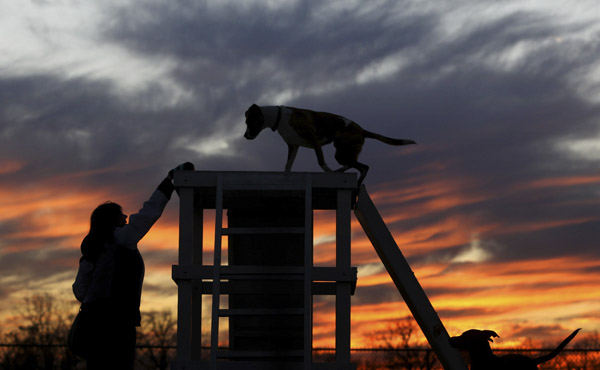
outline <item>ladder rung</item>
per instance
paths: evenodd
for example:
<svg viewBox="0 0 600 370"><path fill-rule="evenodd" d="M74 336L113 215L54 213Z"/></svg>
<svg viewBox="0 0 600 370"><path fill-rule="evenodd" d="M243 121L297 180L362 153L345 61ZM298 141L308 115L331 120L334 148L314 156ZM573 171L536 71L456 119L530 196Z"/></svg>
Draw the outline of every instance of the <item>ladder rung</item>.
<svg viewBox="0 0 600 370"><path fill-rule="evenodd" d="M305 190L304 184L293 183L283 184L268 184L264 183L260 184L242 183L228 183L224 185L224 190L229 191L236 191L237 193L241 193L249 191L262 191L262 192L270 190L273 191L285 192L289 193L291 192L296 193L303 194Z"/></svg>
<svg viewBox="0 0 600 370"><path fill-rule="evenodd" d="M236 330L234 334L231 335L237 338L265 338L265 330ZM287 330L285 331L277 332L273 330L269 330L268 334L268 338L274 339L278 339L289 340L291 334Z"/></svg>
<svg viewBox="0 0 600 370"><path fill-rule="evenodd" d="M232 275L222 274L221 277L222 280L233 280L237 281L241 280L245 280L276 281L300 281L304 278L300 275L295 275L285 274L277 275L271 274L259 275L255 274L243 275L238 274Z"/></svg>
<svg viewBox="0 0 600 370"><path fill-rule="evenodd" d="M227 266L223 266L221 270L223 275L229 275L227 276L236 275L303 275L303 267L295 266L265 266L243 265L229 265Z"/></svg>
<svg viewBox="0 0 600 370"><path fill-rule="evenodd" d="M242 278L253 279L263 279L267 280L273 278L285 280L296 279L304 279L305 268L301 266L263 266L241 265L224 265L219 267L219 271L220 279L238 279ZM313 266L310 272L312 281L349 282L356 283L357 268L317 267ZM213 280L216 272L215 266L207 265L173 265L172 276L175 281L186 280Z"/></svg>
<svg viewBox="0 0 600 370"><path fill-rule="evenodd" d="M231 228L222 228L222 235L240 235L263 234L304 234L306 228L302 227L235 227Z"/></svg>
<svg viewBox="0 0 600 370"><path fill-rule="evenodd" d="M290 357L302 357L304 354L302 350L276 351L262 351L240 350L220 350L216 353L218 358L270 358L277 357L281 358Z"/></svg>
<svg viewBox="0 0 600 370"><path fill-rule="evenodd" d="M221 309L217 312L220 317L238 316L277 316L300 315L304 314L304 308L294 308L272 309L250 308L248 309Z"/></svg>
<svg viewBox="0 0 600 370"><path fill-rule="evenodd" d="M245 279L248 281L242 283L238 282L232 284L229 282L221 282L220 294L225 295L233 294L240 295L271 294L290 294L290 287L286 285L276 284L280 281L273 279L266 281L262 278L260 284L255 284L255 282L249 279ZM311 289L313 295L335 295L337 291L335 282L313 282ZM202 294L212 294L212 282L202 282L201 289ZM275 282L275 284L268 285L268 282Z"/></svg>
<svg viewBox="0 0 600 370"><path fill-rule="evenodd" d="M234 280L303 280L302 272L298 267L292 266L223 266L221 269L221 279Z"/></svg>

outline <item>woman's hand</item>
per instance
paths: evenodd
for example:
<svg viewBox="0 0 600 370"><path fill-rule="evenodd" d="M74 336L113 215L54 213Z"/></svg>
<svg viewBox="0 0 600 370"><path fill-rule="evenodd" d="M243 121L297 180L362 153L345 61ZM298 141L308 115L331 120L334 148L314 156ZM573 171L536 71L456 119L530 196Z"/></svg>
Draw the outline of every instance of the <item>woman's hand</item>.
<svg viewBox="0 0 600 370"><path fill-rule="evenodd" d="M195 170L193 163L189 162L185 162L172 169L168 172L168 178L172 180L173 178L174 171L178 170L182 170L191 171Z"/></svg>

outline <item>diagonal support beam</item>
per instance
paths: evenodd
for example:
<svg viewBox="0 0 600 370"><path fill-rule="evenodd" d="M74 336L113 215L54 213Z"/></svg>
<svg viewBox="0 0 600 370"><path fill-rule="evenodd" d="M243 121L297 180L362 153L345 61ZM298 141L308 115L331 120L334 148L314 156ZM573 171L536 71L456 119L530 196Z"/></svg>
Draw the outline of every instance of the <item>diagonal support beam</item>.
<svg viewBox="0 0 600 370"><path fill-rule="evenodd" d="M439 317L403 255L363 185L360 189L355 210L355 215L372 244L396 286L435 353L436 353L445 370L466 370L467 368L459 352L448 343L449 336Z"/></svg>

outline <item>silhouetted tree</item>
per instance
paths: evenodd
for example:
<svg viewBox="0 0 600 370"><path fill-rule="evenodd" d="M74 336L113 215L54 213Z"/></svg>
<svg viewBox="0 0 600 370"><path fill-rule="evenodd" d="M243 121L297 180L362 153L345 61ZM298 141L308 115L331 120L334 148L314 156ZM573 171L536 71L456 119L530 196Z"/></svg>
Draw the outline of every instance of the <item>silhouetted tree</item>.
<svg viewBox="0 0 600 370"><path fill-rule="evenodd" d="M419 330L413 318L408 316L390 323L386 328L369 333L368 337L373 347L387 349L384 368L395 369L420 370L423 369L433 369L437 362L435 355L431 350L424 350L430 348L422 346L417 339Z"/></svg>
<svg viewBox="0 0 600 370"><path fill-rule="evenodd" d="M65 302L61 303L54 297L49 294L35 294L25 298L22 305L18 309L18 314L21 324L17 329L9 332L2 336L2 342L14 346L5 349L0 360L0 368L9 369L43 369L48 370L73 368L77 361L64 345L72 319L74 315Z"/></svg>
<svg viewBox="0 0 600 370"><path fill-rule="evenodd" d="M582 352L576 353L567 353L559 355L556 359L561 362L562 368L573 369L596 369L600 368L600 358L597 352L588 352L584 350L596 350L600 348L600 333L597 331L582 335L582 337L574 343L572 348L582 350ZM551 346L547 347L551 349Z"/></svg>
<svg viewBox="0 0 600 370"><path fill-rule="evenodd" d="M142 356L138 357L139 362L143 364L145 368L160 369L168 369L174 353L173 349L167 348L176 344L176 326L177 322L171 311L152 311L147 313L142 313L142 326L138 332L138 346L152 346L140 349Z"/></svg>

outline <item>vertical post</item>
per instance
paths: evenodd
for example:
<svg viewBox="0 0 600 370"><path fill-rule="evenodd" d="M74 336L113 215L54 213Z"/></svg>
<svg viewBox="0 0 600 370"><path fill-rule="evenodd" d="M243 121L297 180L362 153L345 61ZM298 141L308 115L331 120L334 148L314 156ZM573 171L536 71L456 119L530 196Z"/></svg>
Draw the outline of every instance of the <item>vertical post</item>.
<svg viewBox="0 0 600 370"><path fill-rule="evenodd" d="M216 370L217 366L216 365L219 340L219 319L220 297L220 279L221 257L221 251L223 216L223 183L222 176L218 175L217 179L215 204L215 230L214 253L214 273L212 285L212 295L211 340L211 355L210 365L211 369Z"/></svg>
<svg viewBox="0 0 600 370"><path fill-rule="evenodd" d="M312 277L313 255L313 221L312 198L312 180L310 175L306 175L305 192L305 215L304 260L304 370L310 370L312 366L312 327L313 323L312 316L313 301L312 296Z"/></svg>
<svg viewBox="0 0 600 370"><path fill-rule="evenodd" d="M192 284L193 287L191 301L192 306L191 341L191 345L192 349L191 354L193 360L201 360L202 336L202 293L201 289L202 285L202 281L194 281ZM201 202L194 202L193 219L193 242L192 263L197 266L201 266L203 261L203 208Z"/></svg>
<svg viewBox="0 0 600 370"><path fill-rule="evenodd" d="M191 301L192 299L192 285L190 281L183 280L178 282L178 314L177 319L178 323L177 328L177 357L179 361L190 361L192 352L191 347L191 333L192 311ZM190 265L192 261L194 245L193 234L194 222L194 192L193 188L183 187L179 189L180 203L180 208L179 247L179 252L178 261L179 265Z"/></svg>
<svg viewBox="0 0 600 370"><path fill-rule="evenodd" d="M346 274L350 272L351 258L351 198L352 194L351 190L337 190L337 196L336 219L336 266L338 271ZM348 281L336 283L336 363L339 365L350 363L350 337L351 317L350 307L351 285Z"/></svg>

